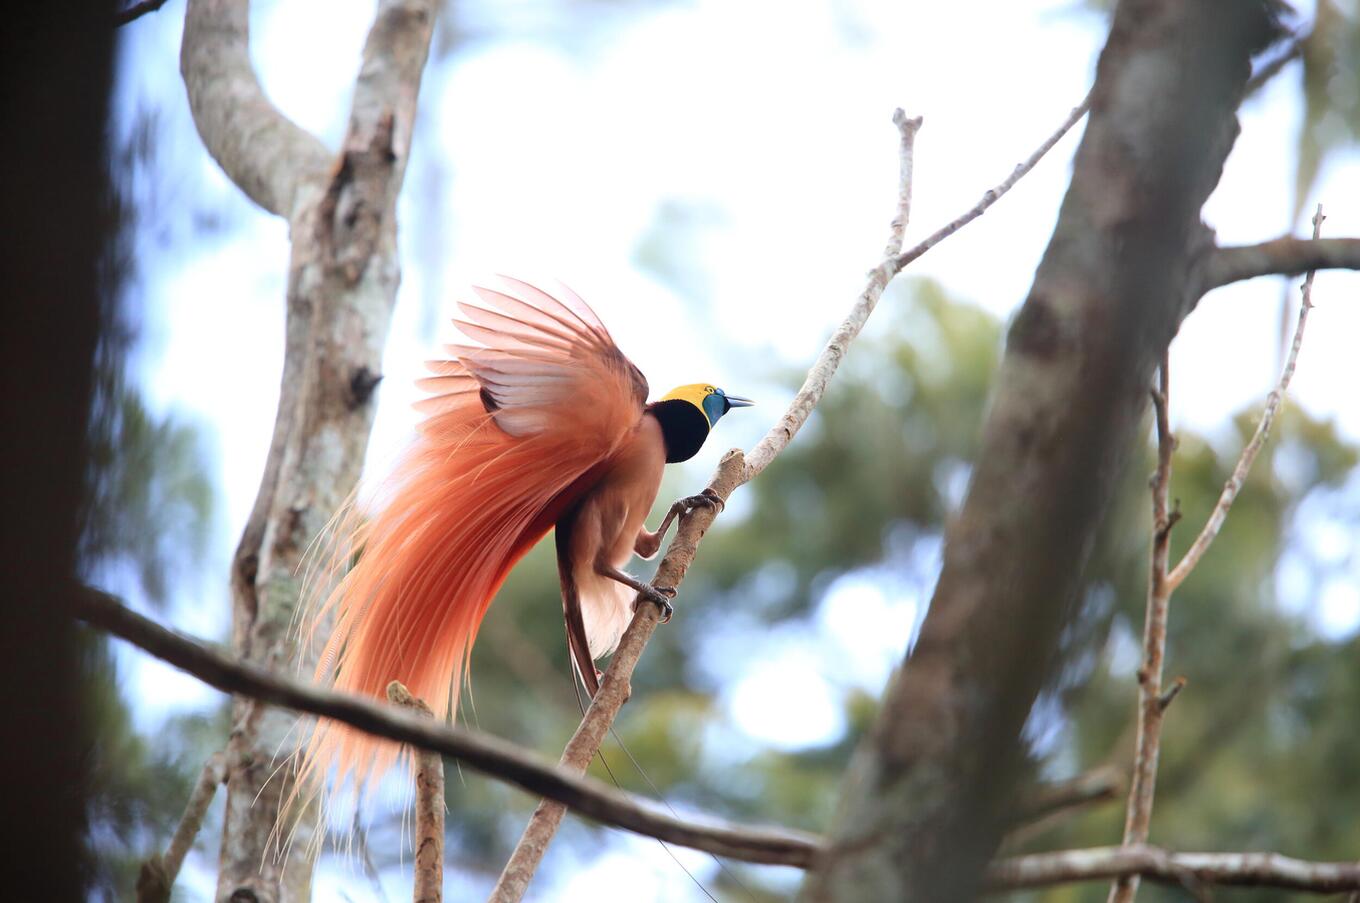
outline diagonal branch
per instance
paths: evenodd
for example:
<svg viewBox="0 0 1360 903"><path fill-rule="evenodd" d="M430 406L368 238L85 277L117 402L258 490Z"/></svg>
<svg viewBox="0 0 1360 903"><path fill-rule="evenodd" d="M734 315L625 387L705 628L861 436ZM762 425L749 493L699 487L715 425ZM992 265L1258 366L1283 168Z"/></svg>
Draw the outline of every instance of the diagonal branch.
<svg viewBox="0 0 1360 903"><path fill-rule="evenodd" d="M1277 384L1268 397L1261 419L1251 439L1245 447L1208 520L1181 560L1170 572L1166 579L1170 588L1175 589L1184 581L1217 536L1257 456L1262 448L1282 404L1285 393L1293 377L1309 312L1313 306L1311 299L1314 271L1310 269L1303 285L1299 314L1289 353ZM1324 217L1320 203L1313 218L1315 244L1320 243L1318 238Z"/></svg>
<svg viewBox="0 0 1360 903"><path fill-rule="evenodd" d="M1179 853L1152 846L1141 845L1128 847L1105 847L1029 855L997 860L987 870L986 890L994 893L1076 882L1102 880L1137 875L1163 883L1179 885L1211 885L1278 888L1321 894L1360 890L1360 862L1308 862L1269 852L1216 853Z"/></svg>
<svg viewBox="0 0 1360 903"><path fill-rule="evenodd" d="M570 773L507 741L360 697L322 689L271 672L203 645L164 628L130 610L106 593L89 588L77 591L77 617L131 643L220 690L336 720L373 734L455 758L472 768L531 793L559 800L587 817L676 844L752 862L806 867L819 848L818 838L794 831L736 826L712 820L705 823L681 820L650 803L579 774Z"/></svg>
<svg viewBox="0 0 1360 903"><path fill-rule="evenodd" d="M323 180L332 157L318 139L283 115L265 96L249 57L249 4L244 0L190 0L186 13L180 65L194 122L207 150L235 184L255 202L271 213L292 219L301 184Z"/></svg>

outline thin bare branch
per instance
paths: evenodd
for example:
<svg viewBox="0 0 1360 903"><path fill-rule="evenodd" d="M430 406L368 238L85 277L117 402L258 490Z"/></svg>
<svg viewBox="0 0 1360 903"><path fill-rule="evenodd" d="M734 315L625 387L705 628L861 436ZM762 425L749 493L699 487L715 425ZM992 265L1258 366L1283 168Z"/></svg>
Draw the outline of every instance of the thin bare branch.
<svg viewBox="0 0 1360 903"><path fill-rule="evenodd" d="M1260 244L1217 248L1209 254L1202 266L1199 294L1239 281L1270 275L1294 275L1320 269L1360 269L1360 239L1352 238L1322 239L1303 239L1286 236Z"/></svg>
<svg viewBox="0 0 1360 903"><path fill-rule="evenodd" d="M137 881L137 903L168 903L172 888L185 858L192 847L219 786L224 783L227 769L224 754L219 751L208 758L192 791L184 813L164 854L153 856L142 864Z"/></svg>
<svg viewBox="0 0 1360 903"><path fill-rule="evenodd" d="M1269 852L1222 853L1178 853L1152 846L1141 845L1132 847L1104 847L1019 856L995 861L987 871L987 888L994 893L1076 882L1103 880L1136 874L1166 884L1268 887L1321 894L1360 889L1360 862L1308 862Z"/></svg>
<svg viewBox="0 0 1360 903"><path fill-rule="evenodd" d="M158 11L168 0L139 0L141 1L117 12L114 17L114 27L120 27L128 24L150 13Z"/></svg>
<svg viewBox="0 0 1360 903"><path fill-rule="evenodd" d="M903 267L897 261L909 220L913 177L915 136L922 123L922 118L908 119L899 108L892 117L900 132L900 183L897 212L891 224L889 239L881 262L869 272L866 284L845 319L833 334L809 371L801 388L780 419L746 455L746 472L743 483L755 477L785 448L805 423L820 400L855 337L860 333L888 284Z"/></svg>
<svg viewBox="0 0 1360 903"><path fill-rule="evenodd" d="M301 185L308 183L321 184L331 162L331 155L317 138L288 119L266 98L249 58L249 4L244 0L189 0L186 13L180 65L194 120L205 147L230 178L252 200L271 213L292 219Z"/></svg>
<svg viewBox="0 0 1360 903"><path fill-rule="evenodd" d="M442 758L438 752L418 749L412 752L416 758L415 781L416 795L414 847L415 851L413 898L414 903L442 903L445 808L445 779ZM394 680L389 683L386 691L389 702L428 718L433 717L433 711L424 701L416 697L400 682Z"/></svg>
<svg viewBox="0 0 1360 903"><path fill-rule="evenodd" d="M1145 844L1148 836L1155 792L1162 722L1164 711L1161 686L1171 588L1167 580L1170 534L1175 521L1168 504L1173 451L1176 443L1169 424L1169 350L1163 353L1159 368L1159 385L1152 393L1157 444L1157 466L1150 484L1153 510L1152 537L1145 621L1143 662L1138 672L1139 711L1134 762L1126 812L1123 843L1126 847ZM1110 903L1131 903L1137 892L1138 874L1120 876L1111 889Z"/></svg>
<svg viewBox="0 0 1360 903"><path fill-rule="evenodd" d="M1062 124L1024 161L1016 166L1010 175L1002 182L986 192L977 204L951 222L941 227L925 239L899 256L895 262L897 272L924 254L937 244L980 216L1019 182L1067 133L1078 122L1089 112L1091 99L1089 94L1078 106L1074 107Z"/></svg>
<svg viewBox="0 0 1360 903"><path fill-rule="evenodd" d="M110 595L90 588L78 591L77 616L100 629L129 642L222 691L252 697L263 702L333 719L370 733L458 759L474 769L534 794L560 800L581 814L601 822L681 845L745 861L806 867L820 847L817 837L792 831L735 826L714 820L704 823L682 820L660 810L657 806L595 780L560 769L516 745L485 734L409 713L362 697L330 691L275 674L174 633L129 610Z"/></svg>
<svg viewBox="0 0 1360 903"><path fill-rule="evenodd" d="M1166 579L1173 590L1180 585L1194 568L1217 536L1265 441L1282 404L1286 391L1294 373L1309 312L1313 306L1311 299L1314 271L1310 269L1303 285L1299 313L1289 353L1277 384L1268 397L1261 419L1251 439L1245 447L1206 524L1182 559L1171 571ZM1317 243L1324 217L1319 203L1313 219L1314 242Z"/></svg>
<svg viewBox="0 0 1360 903"><path fill-rule="evenodd" d="M844 357L849 345L862 329L888 283L908 265L982 214L1006 193L1041 160L1089 109L1089 95L1048 138L1000 184L985 192L977 204L905 252L900 252L900 242L904 229L899 230L894 220L893 237L899 242L895 247L890 241L885 259L870 273L865 287L846 318L831 337L809 371L804 383L783 417L747 455L748 480L759 474L792 439L810 416ZM912 158L908 135L904 128L902 163L904 176L909 177ZM906 206L900 208L909 213L910 192L909 187L905 191ZM899 128L907 121L903 115Z"/></svg>

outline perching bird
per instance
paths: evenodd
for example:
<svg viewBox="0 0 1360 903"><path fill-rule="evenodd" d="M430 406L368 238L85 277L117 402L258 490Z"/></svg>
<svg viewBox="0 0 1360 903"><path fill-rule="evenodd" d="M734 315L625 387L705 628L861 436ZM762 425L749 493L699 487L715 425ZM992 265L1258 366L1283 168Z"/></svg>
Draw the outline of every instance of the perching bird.
<svg viewBox="0 0 1360 903"><path fill-rule="evenodd" d="M503 277L502 289L474 288L483 305L460 304L459 330L479 345L446 345L452 359L426 362L433 375L418 384L433 395L416 406L426 417L413 444L378 494L375 511L366 521L353 511L341 521L331 566L336 572L356 553L356 563L310 613L311 628L335 620L318 665L317 678L343 690L382 698L389 681L399 680L437 712L452 717L476 633L491 600L516 562L554 527L567 638L575 669L592 695L599 684L593 660L614 650L632 615L632 602L639 592L669 613L672 590L652 586L622 571L633 554L654 557L674 515L716 499L699 495L676 502L656 533L644 526L667 464L691 458L726 411L752 403L704 383L684 385L648 405L648 384L587 305L568 289L555 297L522 281ZM357 792L396 761L398 747L331 721L321 721L303 751L298 784L331 778L337 789L350 780Z"/></svg>

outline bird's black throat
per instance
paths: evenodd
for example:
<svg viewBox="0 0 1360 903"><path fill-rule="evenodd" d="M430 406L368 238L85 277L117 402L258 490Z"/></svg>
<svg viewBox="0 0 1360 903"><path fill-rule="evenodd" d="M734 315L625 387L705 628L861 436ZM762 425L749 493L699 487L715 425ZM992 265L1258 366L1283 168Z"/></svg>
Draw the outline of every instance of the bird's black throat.
<svg viewBox="0 0 1360 903"><path fill-rule="evenodd" d="M710 430L710 426L707 416L696 405L681 399L670 399L656 402L648 406L647 410L656 417L662 429L666 452L666 463L678 463L692 458L702 446Z"/></svg>

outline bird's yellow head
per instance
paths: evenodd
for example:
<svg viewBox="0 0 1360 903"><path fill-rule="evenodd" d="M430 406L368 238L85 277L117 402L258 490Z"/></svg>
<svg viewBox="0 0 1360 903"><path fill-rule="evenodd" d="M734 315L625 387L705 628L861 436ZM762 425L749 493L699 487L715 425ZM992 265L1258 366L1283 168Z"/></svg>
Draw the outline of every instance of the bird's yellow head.
<svg viewBox="0 0 1360 903"><path fill-rule="evenodd" d="M705 382L678 386L648 408L661 424L666 443L668 464L687 460L697 452L712 429L723 415L733 408L751 406L753 401L739 396L729 395L721 389Z"/></svg>

